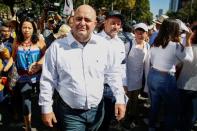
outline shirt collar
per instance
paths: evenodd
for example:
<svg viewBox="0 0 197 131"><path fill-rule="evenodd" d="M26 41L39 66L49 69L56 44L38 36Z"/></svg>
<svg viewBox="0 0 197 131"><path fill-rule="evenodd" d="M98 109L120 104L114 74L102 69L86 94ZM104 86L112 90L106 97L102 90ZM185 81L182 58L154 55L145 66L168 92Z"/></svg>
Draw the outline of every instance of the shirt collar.
<svg viewBox="0 0 197 131"><path fill-rule="evenodd" d="M146 44L149 44L145 41L143 42L144 48L145 50L147 48ZM132 40L134 41L133 42L134 46L138 45L137 44L136 38Z"/></svg>
<svg viewBox="0 0 197 131"><path fill-rule="evenodd" d="M108 40L114 39L118 39L118 38L117 34L114 38L112 38L103 30L102 29L101 36L102 36L106 38Z"/></svg>
<svg viewBox="0 0 197 131"><path fill-rule="evenodd" d="M68 39L68 45L69 45L74 48L80 47L78 48L83 48L83 45L74 38L71 32L70 31L67 37ZM92 32L91 37L87 44L97 44L96 39L94 34Z"/></svg>

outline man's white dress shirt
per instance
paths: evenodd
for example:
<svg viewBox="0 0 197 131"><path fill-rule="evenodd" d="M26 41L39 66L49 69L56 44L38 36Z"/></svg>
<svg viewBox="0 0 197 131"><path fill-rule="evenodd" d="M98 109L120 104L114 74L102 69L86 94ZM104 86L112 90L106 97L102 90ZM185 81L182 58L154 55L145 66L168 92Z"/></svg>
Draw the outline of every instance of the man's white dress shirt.
<svg viewBox="0 0 197 131"><path fill-rule="evenodd" d="M112 48L113 48L116 53L117 51L117 56L119 53L120 64L121 64L122 80L124 86L126 82L126 63L122 63L123 60L125 60L125 53L126 55L125 51L125 47L123 41L117 36L116 36L113 38L112 38L108 35L106 34L104 30L102 32L98 33L98 35L103 37L107 40L108 40L111 47Z"/></svg>
<svg viewBox="0 0 197 131"><path fill-rule="evenodd" d="M104 78L112 89L113 92L116 99L116 103L124 104L124 89L122 88L121 73L120 61L117 53L113 50L110 47L107 40L106 40L100 36L97 36L93 34L91 38L85 46L79 43L70 33L67 37L57 40L50 46L46 52L42 72L40 83L40 88L39 105L41 105L43 113L47 113L52 112L52 108L53 100L52 101L53 90L56 89L63 101L72 108L77 109L91 109L91 107L96 107L100 102L103 96L103 90Z"/></svg>

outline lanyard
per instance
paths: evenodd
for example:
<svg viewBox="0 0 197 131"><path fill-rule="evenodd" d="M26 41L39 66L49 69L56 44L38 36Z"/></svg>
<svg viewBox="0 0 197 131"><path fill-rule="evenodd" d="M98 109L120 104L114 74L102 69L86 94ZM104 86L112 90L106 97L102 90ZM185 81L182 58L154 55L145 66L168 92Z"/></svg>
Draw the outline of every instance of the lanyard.
<svg viewBox="0 0 197 131"><path fill-rule="evenodd" d="M27 66L25 70L28 70L30 66L31 63L29 58L30 56L31 44L28 49L29 50L25 50L25 48L23 48L25 55L26 62Z"/></svg>

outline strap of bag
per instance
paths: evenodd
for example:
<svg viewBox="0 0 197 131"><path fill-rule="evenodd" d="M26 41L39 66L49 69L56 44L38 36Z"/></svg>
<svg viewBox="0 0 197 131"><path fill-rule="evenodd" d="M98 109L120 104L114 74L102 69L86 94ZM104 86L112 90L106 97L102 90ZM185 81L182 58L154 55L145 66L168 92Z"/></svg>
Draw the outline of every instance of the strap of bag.
<svg viewBox="0 0 197 131"><path fill-rule="evenodd" d="M126 56L124 60L123 60L121 64L125 64L126 62L126 58L128 57L132 47L132 39L130 39L128 35L124 32L122 33L125 37L127 41L128 39L129 43L129 51L128 51Z"/></svg>
<svg viewBox="0 0 197 131"><path fill-rule="evenodd" d="M129 54L131 50L133 43L132 44L132 40L133 39L129 38L129 36L124 32L122 33L129 42L129 49L126 56L128 57Z"/></svg>

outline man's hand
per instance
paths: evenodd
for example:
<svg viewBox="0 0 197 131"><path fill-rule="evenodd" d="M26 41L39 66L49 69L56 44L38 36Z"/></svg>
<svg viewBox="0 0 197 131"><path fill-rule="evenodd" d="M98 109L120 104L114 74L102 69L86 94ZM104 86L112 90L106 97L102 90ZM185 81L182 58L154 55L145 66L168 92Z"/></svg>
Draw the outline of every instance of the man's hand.
<svg viewBox="0 0 197 131"><path fill-rule="evenodd" d="M124 118L126 110L126 105L124 104L115 104L115 114L116 118L118 121Z"/></svg>
<svg viewBox="0 0 197 131"><path fill-rule="evenodd" d="M57 121L54 113L52 111L51 113L43 114L42 115L42 120L45 125L51 127L53 127L53 123L57 123Z"/></svg>

